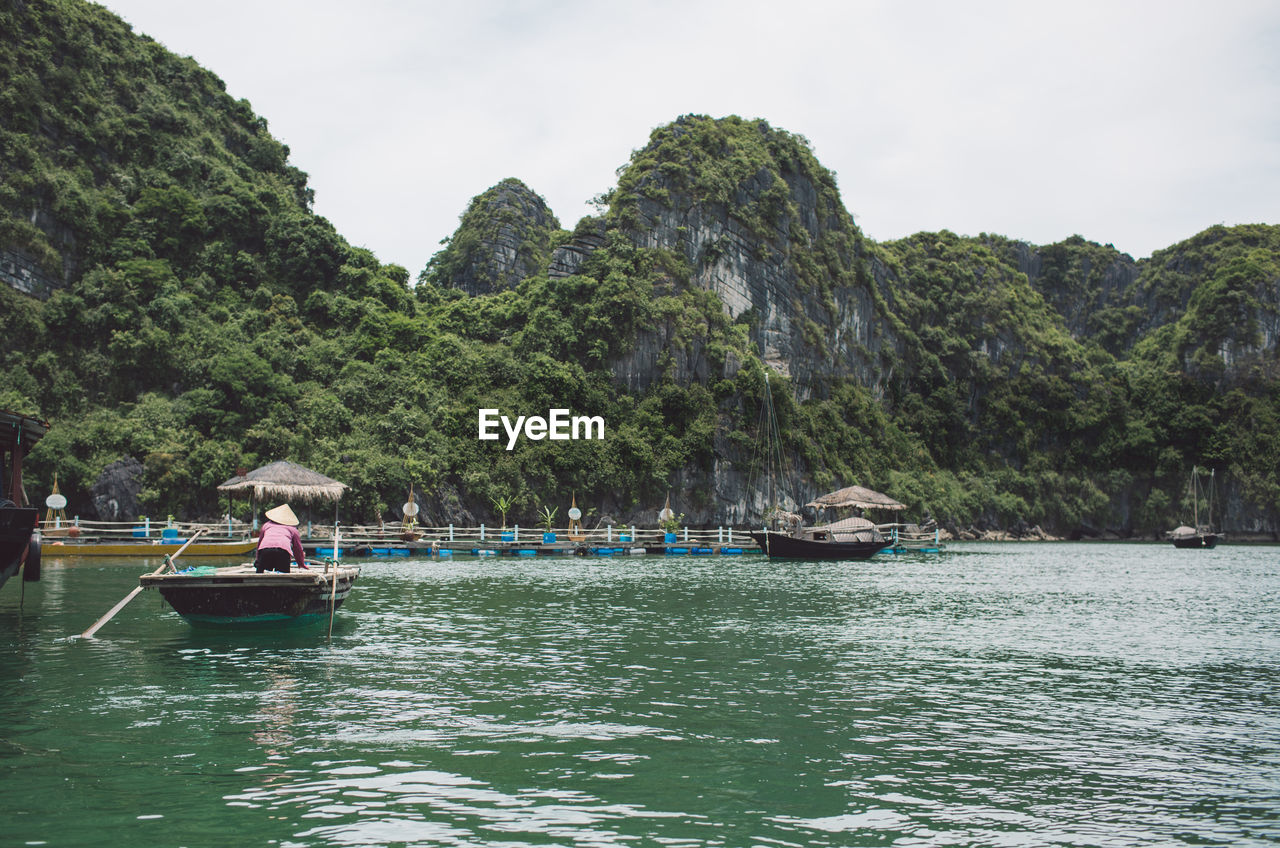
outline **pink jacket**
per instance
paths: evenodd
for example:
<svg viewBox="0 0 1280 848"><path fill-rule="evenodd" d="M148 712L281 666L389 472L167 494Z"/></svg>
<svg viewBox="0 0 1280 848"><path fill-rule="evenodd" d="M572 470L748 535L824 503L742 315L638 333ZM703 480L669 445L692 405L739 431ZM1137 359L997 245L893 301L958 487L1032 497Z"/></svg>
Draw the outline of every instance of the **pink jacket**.
<svg viewBox="0 0 1280 848"><path fill-rule="evenodd" d="M300 567L305 567L305 555L302 544L300 534L296 527L279 524L268 520L263 523L260 533L257 549L270 548L278 548L290 551Z"/></svg>

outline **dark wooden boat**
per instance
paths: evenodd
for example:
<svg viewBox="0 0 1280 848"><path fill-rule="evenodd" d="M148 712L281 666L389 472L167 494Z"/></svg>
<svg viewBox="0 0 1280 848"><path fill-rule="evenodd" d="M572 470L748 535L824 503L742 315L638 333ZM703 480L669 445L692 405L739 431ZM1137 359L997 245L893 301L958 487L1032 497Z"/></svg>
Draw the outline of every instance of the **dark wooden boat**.
<svg viewBox="0 0 1280 848"><path fill-rule="evenodd" d="M21 570L25 581L38 581L40 574L40 537L37 531L39 517L38 510L26 503L22 480L22 462L31 448L48 431L48 424L32 417L0 410L0 587Z"/></svg>
<svg viewBox="0 0 1280 848"><path fill-rule="evenodd" d="M1184 526L1176 529L1170 533L1170 539L1175 547L1184 549L1193 548L1213 548L1219 540L1219 534L1207 532L1198 532L1192 528Z"/></svg>
<svg viewBox="0 0 1280 848"><path fill-rule="evenodd" d="M892 544L892 538L884 535L869 520L859 517L851 517L831 524L809 527L798 527L790 532L760 531L750 534L769 558L818 560L858 560L870 557Z"/></svg>
<svg viewBox="0 0 1280 848"><path fill-rule="evenodd" d="M775 531L757 531L750 534L766 555L772 559L831 560L860 560L869 558L890 545L892 540L881 536L877 539L844 541L822 538L820 532L818 538L808 538ZM821 528L803 528L809 531L821 531Z"/></svg>
<svg viewBox="0 0 1280 848"><path fill-rule="evenodd" d="M257 573L251 563L221 568L197 567L183 571L142 575L140 585L145 589L155 588L177 613L193 625L218 627L305 624L328 619L349 595L360 571L359 567L336 565L326 569L295 570L287 573L275 572Z"/></svg>
<svg viewBox="0 0 1280 848"><path fill-rule="evenodd" d="M38 511L33 508L22 508L0 504L0 585L18 573L26 563L24 580L39 580L39 537L34 533L38 520Z"/></svg>

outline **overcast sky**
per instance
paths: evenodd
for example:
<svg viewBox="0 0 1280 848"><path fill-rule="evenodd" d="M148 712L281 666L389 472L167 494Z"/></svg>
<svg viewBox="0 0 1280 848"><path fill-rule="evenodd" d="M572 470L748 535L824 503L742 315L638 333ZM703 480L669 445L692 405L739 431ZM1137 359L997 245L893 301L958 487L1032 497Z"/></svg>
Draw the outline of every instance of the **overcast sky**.
<svg viewBox="0 0 1280 848"><path fill-rule="evenodd" d="M543 196L566 229L591 212L590 199L616 184L615 172L656 128L686 113L757 118L809 139L819 162L836 173L845 205L868 236L878 242L942 228L966 235L990 232L1045 245L1078 234L1141 258L1217 224L1280 223L1280 4L1273 0L1005 2L674 0L605 3L600 0L361 0L108 0L104 5L175 53L191 56L223 79L231 96L247 99L291 151L291 163L308 173L317 211L348 240L417 275L455 227L469 200L506 177L517 177Z"/></svg>

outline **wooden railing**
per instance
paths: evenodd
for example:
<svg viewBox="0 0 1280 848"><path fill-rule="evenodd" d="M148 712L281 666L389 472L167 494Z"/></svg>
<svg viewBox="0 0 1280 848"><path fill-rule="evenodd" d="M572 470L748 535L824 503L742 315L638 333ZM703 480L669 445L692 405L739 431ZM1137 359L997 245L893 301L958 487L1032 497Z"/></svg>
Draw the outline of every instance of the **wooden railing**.
<svg viewBox="0 0 1280 848"><path fill-rule="evenodd" d="M44 536L52 538L76 537L106 541L158 540L170 537L182 539L190 538L196 531L203 531L202 540L207 541L248 538L252 531L251 525L241 521L204 522L156 521L141 517L137 521L121 522L55 518L51 520L40 520L38 529Z"/></svg>
<svg viewBox="0 0 1280 848"><path fill-rule="evenodd" d="M533 545L543 543L546 530L541 527L510 525L506 527L482 525L476 526L448 525L441 526L405 525L397 521L369 525L338 524L343 545L384 544L404 541L489 544L513 543ZM255 529L250 523L239 521L210 522L154 521L144 517L130 523L76 519L40 521L40 530L46 536L55 538L72 536L107 541L156 540L168 537L187 538L197 530L202 530L204 540L249 538ZM663 529L608 525L571 531L564 526L553 530L558 544L576 543L651 546L666 544L700 546L749 546L755 544L745 528L679 529L669 543ZM299 530L305 542L321 542L334 539L334 525L302 521Z"/></svg>
<svg viewBox="0 0 1280 848"><path fill-rule="evenodd" d="M72 535L108 539L159 539L167 536L188 537L197 530L202 530L206 539L223 538L248 538L256 530L251 523L234 520L215 522L153 521L145 517L128 523L77 519L40 521L40 532L51 537ZM513 524L505 527L488 525L471 526L455 525L429 526L396 522L362 525L340 524L341 538L350 543L405 541L408 533L416 541L512 543L540 544L546 531L543 527ZM607 543L647 545L675 544L682 545L753 545L749 532L761 528L721 527L706 529L679 528L670 540L663 529L630 525L607 525L588 529L552 528L558 543L583 540L589 543ZM894 535L904 545L938 542L936 528L923 529L914 524L884 524L876 527L886 535ZM298 527L305 541L332 540L335 525L304 522Z"/></svg>
<svg viewBox="0 0 1280 848"><path fill-rule="evenodd" d="M570 531L567 527L557 527L549 531L542 527L509 525L505 528L485 525L473 526L452 525L436 526L415 525L407 527L400 523L390 522L377 525L340 525L342 545L392 545L397 542L413 541L423 543L438 542L442 545L473 545L479 547L486 545L519 544L535 545L544 543L544 533L554 533L556 544L567 545L581 543L590 545L647 546L673 545L702 547L719 546L732 547L753 546L754 542L745 528L681 529L668 541L668 535L661 529L611 525ZM302 527L305 540L333 539L333 525L313 525L308 536L306 526Z"/></svg>
<svg viewBox="0 0 1280 848"><path fill-rule="evenodd" d="M581 544L594 548L634 549L639 548L688 548L692 552L708 549L717 550L756 549L757 545L745 527L720 527L708 529L681 528L671 535L661 529L626 525L608 525L585 529L553 528L554 539L543 535L549 532L538 526L470 526L454 525L432 526L388 522L362 525L338 524L342 548L394 548L412 543L414 548L434 544L439 548L511 550L542 545L575 546ZM248 522L229 520L214 522L153 521L143 518L130 522L93 521L80 519L40 521L41 532L51 539L70 538L99 542L184 540L201 530L204 542L252 538L256 528ZM893 550L940 550L938 531L934 527L922 528L913 524L877 524L878 531L893 539ZM332 546L335 525L304 522L298 528L307 546Z"/></svg>
<svg viewBox="0 0 1280 848"><path fill-rule="evenodd" d="M891 536L894 542L893 548L906 551L917 550L923 551L932 550L938 550L940 546L940 530L935 526L924 528L914 524L891 524L889 525L878 525L878 529L887 536Z"/></svg>

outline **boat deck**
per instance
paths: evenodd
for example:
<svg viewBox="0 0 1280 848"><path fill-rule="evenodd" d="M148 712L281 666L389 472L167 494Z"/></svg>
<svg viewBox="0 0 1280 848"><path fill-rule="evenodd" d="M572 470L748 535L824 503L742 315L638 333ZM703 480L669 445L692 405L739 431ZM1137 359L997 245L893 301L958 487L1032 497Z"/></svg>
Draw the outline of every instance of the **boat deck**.
<svg viewBox="0 0 1280 848"><path fill-rule="evenodd" d="M176 572L142 575L138 580L144 588L173 587L223 587L232 585L279 586L301 587L305 586L330 587L332 573L336 571L340 588L343 582L354 580L360 573L359 567L341 565L327 571L321 567L307 570L294 569L289 572L267 572L257 573L252 562L225 567L199 566Z"/></svg>

